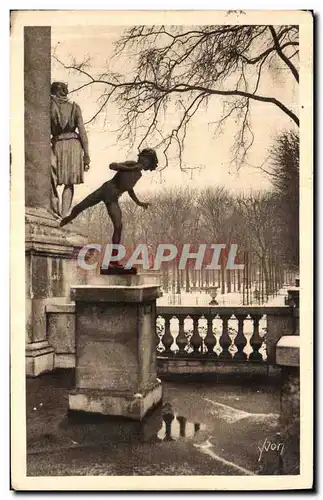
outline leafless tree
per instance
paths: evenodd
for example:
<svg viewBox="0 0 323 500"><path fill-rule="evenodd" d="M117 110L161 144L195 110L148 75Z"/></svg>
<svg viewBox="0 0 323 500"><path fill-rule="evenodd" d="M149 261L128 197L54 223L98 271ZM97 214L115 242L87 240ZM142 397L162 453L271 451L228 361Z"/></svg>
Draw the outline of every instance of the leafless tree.
<svg viewBox="0 0 323 500"><path fill-rule="evenodd" d="M229 222L233 214L234 208L233 200L228 191L221 185L216 187L209 187L204 189L200 192L198 208L200 215L200 231L202 239L211 244L218 243L230 245L234 228ZM221 271L218 282L221 283L221 291L225 294L225 285L227 280L228 291L231 291L230 275L230 271L226 270L226 263L224 259L224 253L222 250L221 255Z"/></svg>
<svg viewBox="0 0 323 500"><path fill-rule="evenodd" d="M254 141L251 119L251 102L260 102L277 107L298 126L299 119L290 105L282 101L273 87L273 95L264 94L263 80L272 69L288 72L297 84L299 80L298 67L299 39L297 26L272 26L217 25L213 26L137 26L127 29L116 45L116 55L128 58L128 76L111 72L108 67L103 74L94 74L88 61L67 63L60 61L68 69L80 72L86 81L73 91L78 91L90 85L98 85L103 87L98 109L88 121L92 122L113 100L118 106L121 114L120 138L139 148L147 143L162 150L165 156L165 168L168 164L169 149L173 148L183 170L182 154L189 124L197 112L217 97L217 106L221 103L223 107L220 119L214 124L216 132L220 132L229 118L237 122L237 132L232 141L232 159L238 166L244 162ZM172 120L166 119L171 112Z"/></svg>
<svg viewBox="0 0 323 500"><path fill-rule="evenodd" d="M196 209L196 205L198 196L195 190L187 188L172 188L162 192L156 197L154 205L155 219L153 229L154 234L153 239L156 247L160 243L171 243L177 246L179 253L181 250L181 246L185 243L190 243L194 244L197 240L196 232L198 227L198 219L199 215ZM178 268L178 260L172 263L173 269L171 270L172 280L172 288L176 293L180 293L183 286L183 274ZM167 265L165 271L168 275L169 266ZM186 283L190 280L186 274ZM185 286L189 289L189 284Z"/></svg>
<svg viewBox="0 0 323 500"><path fill-rule="evenodd" d="M282 236L279 231L279 225L277 219L278 214L277 207L277 198L272 192L254 192L247 195L241 195L237 197L235 201L237 212L241 214L241 223L236 229L236 233L240 239L242 245L250 257L254 256L257 260L261 268L264 275L265 289L266 296L272 293L271 267L273 254L277 253L279 258L278 250Z"/></svg>
<svg viewBox="0 0 323 500"><path fill-rule="evenodd" d="M284 258L284 262L290 269L296 271L299 267L299 136L298 131L290 130L284 130L277 135L269 151L265 166L259 167L271 180L276 196L275 200L277 213L276 227L277 231L281 233L280 242L280 251Z"/></svg>
<svg viewBox="0 0 323 500"><path fill-rule="evenodd" d="M277 136L270 152L268 171L278 197L278 207L280 211L279 224L284 234L284 261L292 268L299 269L299 135L291 130L285 131Z"/></svg>

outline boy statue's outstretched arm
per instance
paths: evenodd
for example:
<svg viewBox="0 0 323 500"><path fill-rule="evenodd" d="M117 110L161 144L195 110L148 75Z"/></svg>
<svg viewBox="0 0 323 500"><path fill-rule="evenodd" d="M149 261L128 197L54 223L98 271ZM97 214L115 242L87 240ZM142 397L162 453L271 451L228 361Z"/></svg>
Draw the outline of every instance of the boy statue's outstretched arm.
<svg viewBox="0 0 323 500"><path fill-rule="evenodd" d="M109 165L109 169L116 171L127 172L140 171L142 170L142 166L136 162L132 161L125 161L127 162L119 163L114 162Z"/></svg>
<svg viewBox="0 0 323 500"><path fill-rule="evenodd" d="M137 205L142 207L143 208L149 208L147 207L151 204L145 202L141 202L137 197L133 189L131 189L127 191L129 195L132 199Z"/></svg>

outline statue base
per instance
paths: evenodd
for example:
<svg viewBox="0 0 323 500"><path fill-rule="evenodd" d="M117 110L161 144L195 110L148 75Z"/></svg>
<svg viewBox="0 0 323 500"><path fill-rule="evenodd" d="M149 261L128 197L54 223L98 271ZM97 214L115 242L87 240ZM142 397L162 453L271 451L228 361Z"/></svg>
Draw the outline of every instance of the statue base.
<svg viewBox="0 0 323 500"><path fill-rule="evenodd" d="M90 414L99 414L109 416L120 416L135 420L142 420L146 413L160 403L162 398L162 384L157 378L155 385L142 393L130 394L122 393L114 393L108 390L74 389L69 395L69 413L73 413L80 412Z"/></svg>
<svg viewBox="0 0 323 500"><path fill-rule="evenodd" d="M162 386L157 378L156 363L156 300L160 295L159 286L152 284L144 284L144 275L128 276L101 276L101 280L107 283L71 287L71 297L75 302L76 347L75 388L69 395L69 410L95 414L117 416L141 420L147 412L162 400Z"/></svg>
<svg viewBox="0 0 323 500"><path fill-rule="evenodd" d="M47 324L46 307L50 300L64 299L68 300L71 283L84 284L87 278L86 273L77 263L77 253L87 241L84 235L66 231L59 228L59 223L52 213L44 208L26 207L25 216L25 239L26 321L26 376L36 377L42 373L52 371L55 365L54 354L54 348L49 344L47 336Z"/></svg>

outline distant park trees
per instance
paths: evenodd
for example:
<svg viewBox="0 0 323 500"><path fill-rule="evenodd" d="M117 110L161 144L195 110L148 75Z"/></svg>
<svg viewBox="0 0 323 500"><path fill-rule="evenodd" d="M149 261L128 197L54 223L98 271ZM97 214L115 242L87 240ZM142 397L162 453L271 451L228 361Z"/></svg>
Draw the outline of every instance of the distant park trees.
<svg viewBox="0 0 323 500"><path fill-rule="evenodd" d="M204 243L210 244L222 243L228 246L235 242L238 246L238 263L246 265L244 270L226 270L227 253L223 250L220 262L221 267L218 271L206 269L208 261L206 256L205 264L201 270L194 270L194 260L188 262L186 270L179 270L176 261L163 264L162 271L164 289L174 293L195 290L213 285L218 286L222 293L239 291L245 295L246 301L250 301L251 295L255 291L264 299L279 289L283 282L283 272L288 269L286 258L289 244L283 233L285 221L280 216L281 205L276 192L255 192L247 194L234 195L222 187L209 187L202 190L174 187L165 189L149 196L151 204L148 210L142 210L125 196L121 203L123 218L124 235L122 243L131 251L140 243L146 243L150 249L151 255L155 254L157 245L164 243L171 243L180 247L185 243L190 243L193 252L197 244ZM83 213L81 221L88 234L90 243L110 244L112 230L105 214L105 208L103 204Z"/></svg>

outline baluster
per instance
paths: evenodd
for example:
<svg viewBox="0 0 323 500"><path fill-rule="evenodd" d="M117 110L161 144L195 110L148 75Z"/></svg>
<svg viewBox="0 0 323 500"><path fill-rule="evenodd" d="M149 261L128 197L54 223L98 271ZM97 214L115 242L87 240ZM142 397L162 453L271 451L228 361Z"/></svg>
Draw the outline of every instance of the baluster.
<svg viewBox="0 0 323 500"><path fill-rule="evenodd" d="M170 413L167 413L163 415L163 419L165 423L166 428L165 435L165 441L171 441L173 440L171 428L172 423L175 417L174 414Z"/></svg>
<svg viewBox="0 0 323 500"><path fill-rule="evenodd" d="M192 315L193 325L193 333L190 342L194 350L195 355L199 354L199 347L201 346L202 340L202 339L199 334L198 330L198 326L199 316L195 315Z"/></svg>
<svg viewBox="0 0 323 500"><path fill-rule="evenodd" d="M163 323L164 315L161 315L157 310L156 317L156 331L158 335L159 333L159 338L163 335L163 331L164 327Z"/></svg>
<svg viewBox="0 0 323 500"><path fill-rule="evenodd" d="M165 324L165 330L164 334L162 338L162 341L165 347L164 355L168 355L173 354L170 348L173 343L174 340L171 334L170 329L170 321L173 317L170 315L166 315L164 316Z"/></svg>
<svg viewBox="0 0 323 500"><path fill-rule="evenodd" d="M235 352L234 356L234 360L242 360L242 361L247 359L247 355L243 350L247 343L247 340L244 334L244 321L246 317L246 315L237 315L238 323L238 331L237 335L234 340L235 346L239 349Z"/></svg>
<svg viewBox="0 0 323 500"><path fill-rule="evenodd" d="M253 334L250 340L250 344L253 350L249 357L249 360L256 361L263 361L263 358L259 351L263 341L260 336L259 333L259 322L261 318L261 316L257 316L253 315L251 317L253 321Z"/></svg>
<svg viewBox="0 0 323 500"><path fill-rule="evenodd" d="M228 323L230 316L222 316L221 314L222 324L222 334L221 334L219 342L222 349L222 351L219 355L219 359L222 360L232 360L232 356L229 350L229 348L231 344L231 338L229 337L228 330Z"/></svg>
<svg viewBox="0 0 323 500"><path fill-rule="evenodd" d="M187 419L185 417L179 416L178 415L177 419L180 425L180 435L181 437L185 437L186 423Z"/></svg>
<svg viewBox="0 0 323 500"><path fill-rule="evenodd" d="M213 318L211 315L207 316L206 315L207 323L207 334L204 340L204 342L206 346L208 351L207 354L210 355L215 355L214 351L213 350L216 344L216 340L215 336L213 332Z"/></svg>
<svg viewBox="0 0 323 500"><path fill-rule="evenodd" d="M156 323L156 328L155 332L156 336L156 351L160 354L164 352L165 350L164 344L163 344L162 340L163 336L162 335L163 329L162 332Z"/></svg>
<svg viewBox="0 0 323 500"><path fill-rule="evenodd" d="M178 355L182 355L186 354L185 347L187 346L188 342L188 341L185 335L184 326L185 317L183 316L178 316L179 326L179 331L178 335L176 339L177 347L178 345L179 350L177 353Z"/></svg>
<svg viewBox="0 0 323 500"><path fill-rule="evenodd" d="M161 333L160 335L160 329L158 321L160 318L160 316L157 316L156 321L155 330L156 342L156 346L158 346L160 342L161 336L160 338Z"/></svg>

